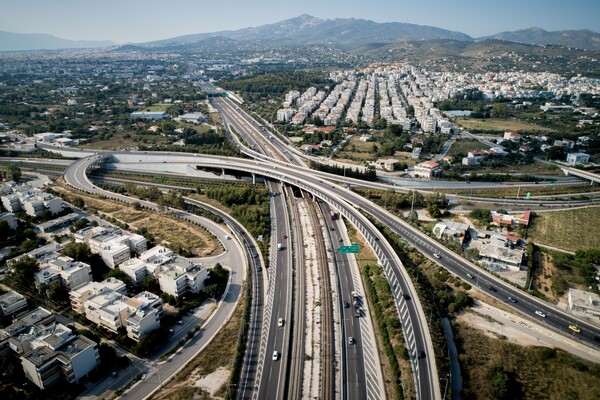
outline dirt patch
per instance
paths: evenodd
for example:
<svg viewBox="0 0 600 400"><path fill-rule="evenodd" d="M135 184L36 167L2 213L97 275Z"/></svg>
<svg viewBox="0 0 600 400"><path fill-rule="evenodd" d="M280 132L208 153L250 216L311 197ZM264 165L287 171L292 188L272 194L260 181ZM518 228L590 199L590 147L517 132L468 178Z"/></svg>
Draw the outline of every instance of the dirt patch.
<svg viewBox="0 0 600 400"><path fill-rule="evenodd" d="M219 389L226 383L230 372L227 368L221 367L211 373L198 379L194 386L199 387L208 392L213 397Z"/></svg>
<svg viewBox="0 0 600 400"><path fill-rule="evenodd" d="M552 262L552 257L548 254L538 251L535 255L538 268L537 268L533 278L533 287L545 295L550 300L557 303L560 299L552 292L552 277L557 271Z"/></svg>

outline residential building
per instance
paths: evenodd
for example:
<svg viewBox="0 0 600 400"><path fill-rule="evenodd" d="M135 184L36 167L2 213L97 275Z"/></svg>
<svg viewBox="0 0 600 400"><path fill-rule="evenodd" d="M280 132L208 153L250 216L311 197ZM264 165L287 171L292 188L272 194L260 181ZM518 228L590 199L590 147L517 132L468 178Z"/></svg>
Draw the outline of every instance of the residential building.
<svg viewBox="0 0 600 400"><path fill-rule="evenodd" d="M119 265L119 269L129 277L133 284L138 285L148 274L148 270L145 262L138 258L132 258L127 260Z"/></svg>
<svg viewBox="0 0 600 400"><path fill-rule="evenodd" d="M69 213L69 214L37 225L37 228L41 231L39 232L45 233L52 232L70 225L79 219L80 219L80 215L75 213Z"/></svg>
<svg viewBox="0 0 600 400"><path fill-rule="evenodd" d="M41 389L46 389L61 378L70 383L77 383L90 372L97 367L99 360L99 355L96 343L84 336L73 336L67 341L62 341L60 346L56 347L45 346L41 346L30 351L24 354L20 357L25 376L33 383Z"/></svg>
<svg viewBox="0 0 600 400"><path fill-rule="evenodd" d="M2 212L4 213L0 213L0 219L2 219L6 221L8 225L12 230L16 230L18 227L18 223L13 213L11 212Z"/></svg>
<svg viewBox="0 0 600 400"><path fill-rule="evenodd" d="M204 281L208 278L210 273L209 269L201 267L188 260L178 257L177 259L167 264L163 264L156 274L158 278L161 290L177 298L187 291L197 293L204 288Z"/></svg>
<svg viewBox="0 0 600 400"><path fill-rule="evenodd" d="M89 239L88 244L92 253L99 254L105 263L111 268L113 268L130 258L130 249L128 243L128 238L124 236L111 234L100 234Z"/></svg>
<svg viewBox="0 0 600 400"><path fill-rule="evenodd" d="M13 291L10 291L0 296L0 316L9 316L17 313L27 308L27 301L25 297L17 292Z"/></svg>
<svg viewBox="0 0 600 400"><path fill-rule="evenodd" d="M44 284L49 284L56 280L60 280L64 286L70 289L73 289L91 281L92 281L92 272L89 264L73 260L72 258L65 256L59 256L43 264L39 272L35 273L36 287L43 283Z"/></svg>
<svg viewBox="0 0 600 400"><path fill-rule="evenodd" d="M161 299L155 294L145 291L125 302L130 306L132 311L125 321L125 324L128 336L132 339L138 341L146 334L156 329L160 326L160 320L163 314L163 308Z"/></svg>
<svg viewBox="0 0 600 400"><path fill-rule="evenodd" d="M84 302L84 310L86 318L94 323L107 329L115 333L124 325L124 321L130 313L130 309L124 301L128 297L109 291L88 297Z"/></svg>
<svg viewBox="0 0 600 400"><path fill-rule="evenodd" d="M137 341L146 334L160 326L160 319L163 313L162 306L162 302L159 297L149 292L143 292L132 298L107 290L100 293L88 297L84 302L84 311L87 319L115 333L122 327L126 329L128 337Z"/></svg>
<svg viewBox="0 0 600 400"><path fill-rule="evenodd" d="M426 161L421 163L414 166L414 176L423 178L430 179L440 174L441 170L438 163L433 161Z"/></svg>
<svg viewBox="0 0 600 400"><path fill-rule="evenodd" d="M396 159L390 159L379 159L375 162L375 166L378 168L383 169L389 171L394 171L396 165L400 162Z"/></svg>
<svg viewBox="0 0 600 400"><path fill-rule="evenodd" d="M22 210L22 205L20 200L20 196L16 194L10 194L1 197L1 200L4 207L8 212L14 213L18 211Z"/></svg>
<svg viewBox="0 0 600 400"><path fill-rule="evenodd" d="M125 283L118 279L110 277L101 282L89 282L70 291L69 294L72 309L78 313L85 314L84 304L87 299L98 294L112 292L121 295L126 295L126 287Z"/></svg>
<svg viewBox="0 0 600 400"><path fill-rule="evenodd" d="M516 143L520 141L522 137L520 134L513 132L505 132L503 138L505 140L511 141Z"/></svg>
<svg viewBox="0 0 600 400"><path fill-rule="evenodd" d="M568 153L566 160L567 163L571 165L582 164L586 163L588 162L590 157L588 154L582 153Z"/></svg>
<svg viewBox="0 0 600 400"><path fill-rule="evenodd" d="M59 322L58 318L48 310L40 307L20 317L10 325L0 330L0 347L7 351L11 351L20 357L22 367L26 377L41 389L47 388L61 378L70 383L77 383L98 365L99 359L96 343L83 336L74 335L71 329Z"/></svg>
<svg viewBox="0 0 600 400"><path fill-rule="evenodd" d="M592 317L596 320L600 320L600 296L592 292L584 291L576 289L569 289L568 298L569 309L574 312Z"/></svg>
<svg viewBox="0 0 600 400"><path fill-rule="evenodd" d="M522 215L518 216L507 214L498 213L495 211L491 211L490 213L492 217L492 224L500 226L508 226L519 225L528 226L530 221L531 213L530 211L525 211Z"/></svg>
<svg viewBox="0 0 600 400"><path fill-rule="evenodd" d="M445 238L444 239L457 241L462 244L465 240L470 227L466 224L452 221L439 221L434 227L432 232L435 237L439 239Z"/></svg>
<svg viewBox="0 0 600 400"><path fill-rule="evenodd" d="M490 243L479 246L479 255L483 263L492 263L496 265L501 265L504 267L514 270L519 270L522 262L524 253L523 250L517 249L512 249L491 241Z"/></svg>

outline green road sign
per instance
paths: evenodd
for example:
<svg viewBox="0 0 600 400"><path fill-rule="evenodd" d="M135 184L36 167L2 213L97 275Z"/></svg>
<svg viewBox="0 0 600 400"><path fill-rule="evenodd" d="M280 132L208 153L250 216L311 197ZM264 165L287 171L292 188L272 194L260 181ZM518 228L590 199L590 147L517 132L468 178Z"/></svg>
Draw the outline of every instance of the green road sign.
<svg viewBox="0 0 600 400"><path fill-rule="evenodd" d="M359 248L360 248L358 243L354 243L350 246L340 246L340 248L339 249L341 254L355 254L359 252Z"/></svg>

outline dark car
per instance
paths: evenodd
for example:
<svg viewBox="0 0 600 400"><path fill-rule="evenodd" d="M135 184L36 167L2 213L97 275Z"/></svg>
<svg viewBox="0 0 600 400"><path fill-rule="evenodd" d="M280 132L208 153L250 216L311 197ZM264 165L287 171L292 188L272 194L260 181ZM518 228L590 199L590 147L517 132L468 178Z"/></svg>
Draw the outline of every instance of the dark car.
<svg viewBox="0 0 600 400"><path fill-rule="evenodd" d="M411 299L409 295L407 294L403 294L403 298L406 300L410 300Z"/></svg>
<svg viewBox="0 0 600 400"><path fill-rule="evenodd" d="M488 286L488 289L492 292L496 292L497 290L496 288L492 286Z"/></svg>
<svg viewBox="0 0 600 400"><path fill-rule="evenodd" d="M420 359L422 359L426 357L426 353L422 350L418 351L417 357Z"/></svg>
<svg viewBox="0 0 600 400"><path fill-rule="evenodd" d="M344 302L344 308L349 308L349 303L348 302Z"/></svg>
<svg viewBox="0 0 600 400"><path fill-rule="evenodd" d="M514 298L509 296L508 299L509 301L513 303L517 303L518 301L518 300Z"/></svg>

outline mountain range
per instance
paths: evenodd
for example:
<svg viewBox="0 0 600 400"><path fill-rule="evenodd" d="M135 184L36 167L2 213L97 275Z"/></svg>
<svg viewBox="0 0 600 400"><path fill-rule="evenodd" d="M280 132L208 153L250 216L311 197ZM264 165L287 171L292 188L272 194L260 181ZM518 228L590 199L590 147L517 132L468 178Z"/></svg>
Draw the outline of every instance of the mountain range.
<svg viewBox="0 0 600 400"><path fill-rule="evenodd" d="M396 22L388 23L379 23L363 19L343 18L326 20L304 14L297 17L275 23L241 29L179 36L167 39L137 44L135 47L148 49L186 47L205 40L218 38L233 45L233 41L242 43L257 42L267 45L295 45L328 44L338 46L344 49L353 49L370 44L381 44L438 39L445 39L470 42L489 39L496 39L520 43L541 45L552 44L591 50L600 50L600 34L589 30L546 31L540 28L532 28L500 33L482 38L474 38L463 33L430 26ZM0 51L71 48L91 48L111 46L115 43L108 41L72 41L44 34L19 34L0 31Z"/></svg>
<svg viewBox="0 0 600 400"><path fill-rule="evenodd" d="M112 46L116 43L109 41L95 41L77 40L77 41L59 38L52 35L39 33L31 34L12 33L4 31L0 31L0 51L14 51L37 50L71 49L76 48L98 48Z"/></svg>

